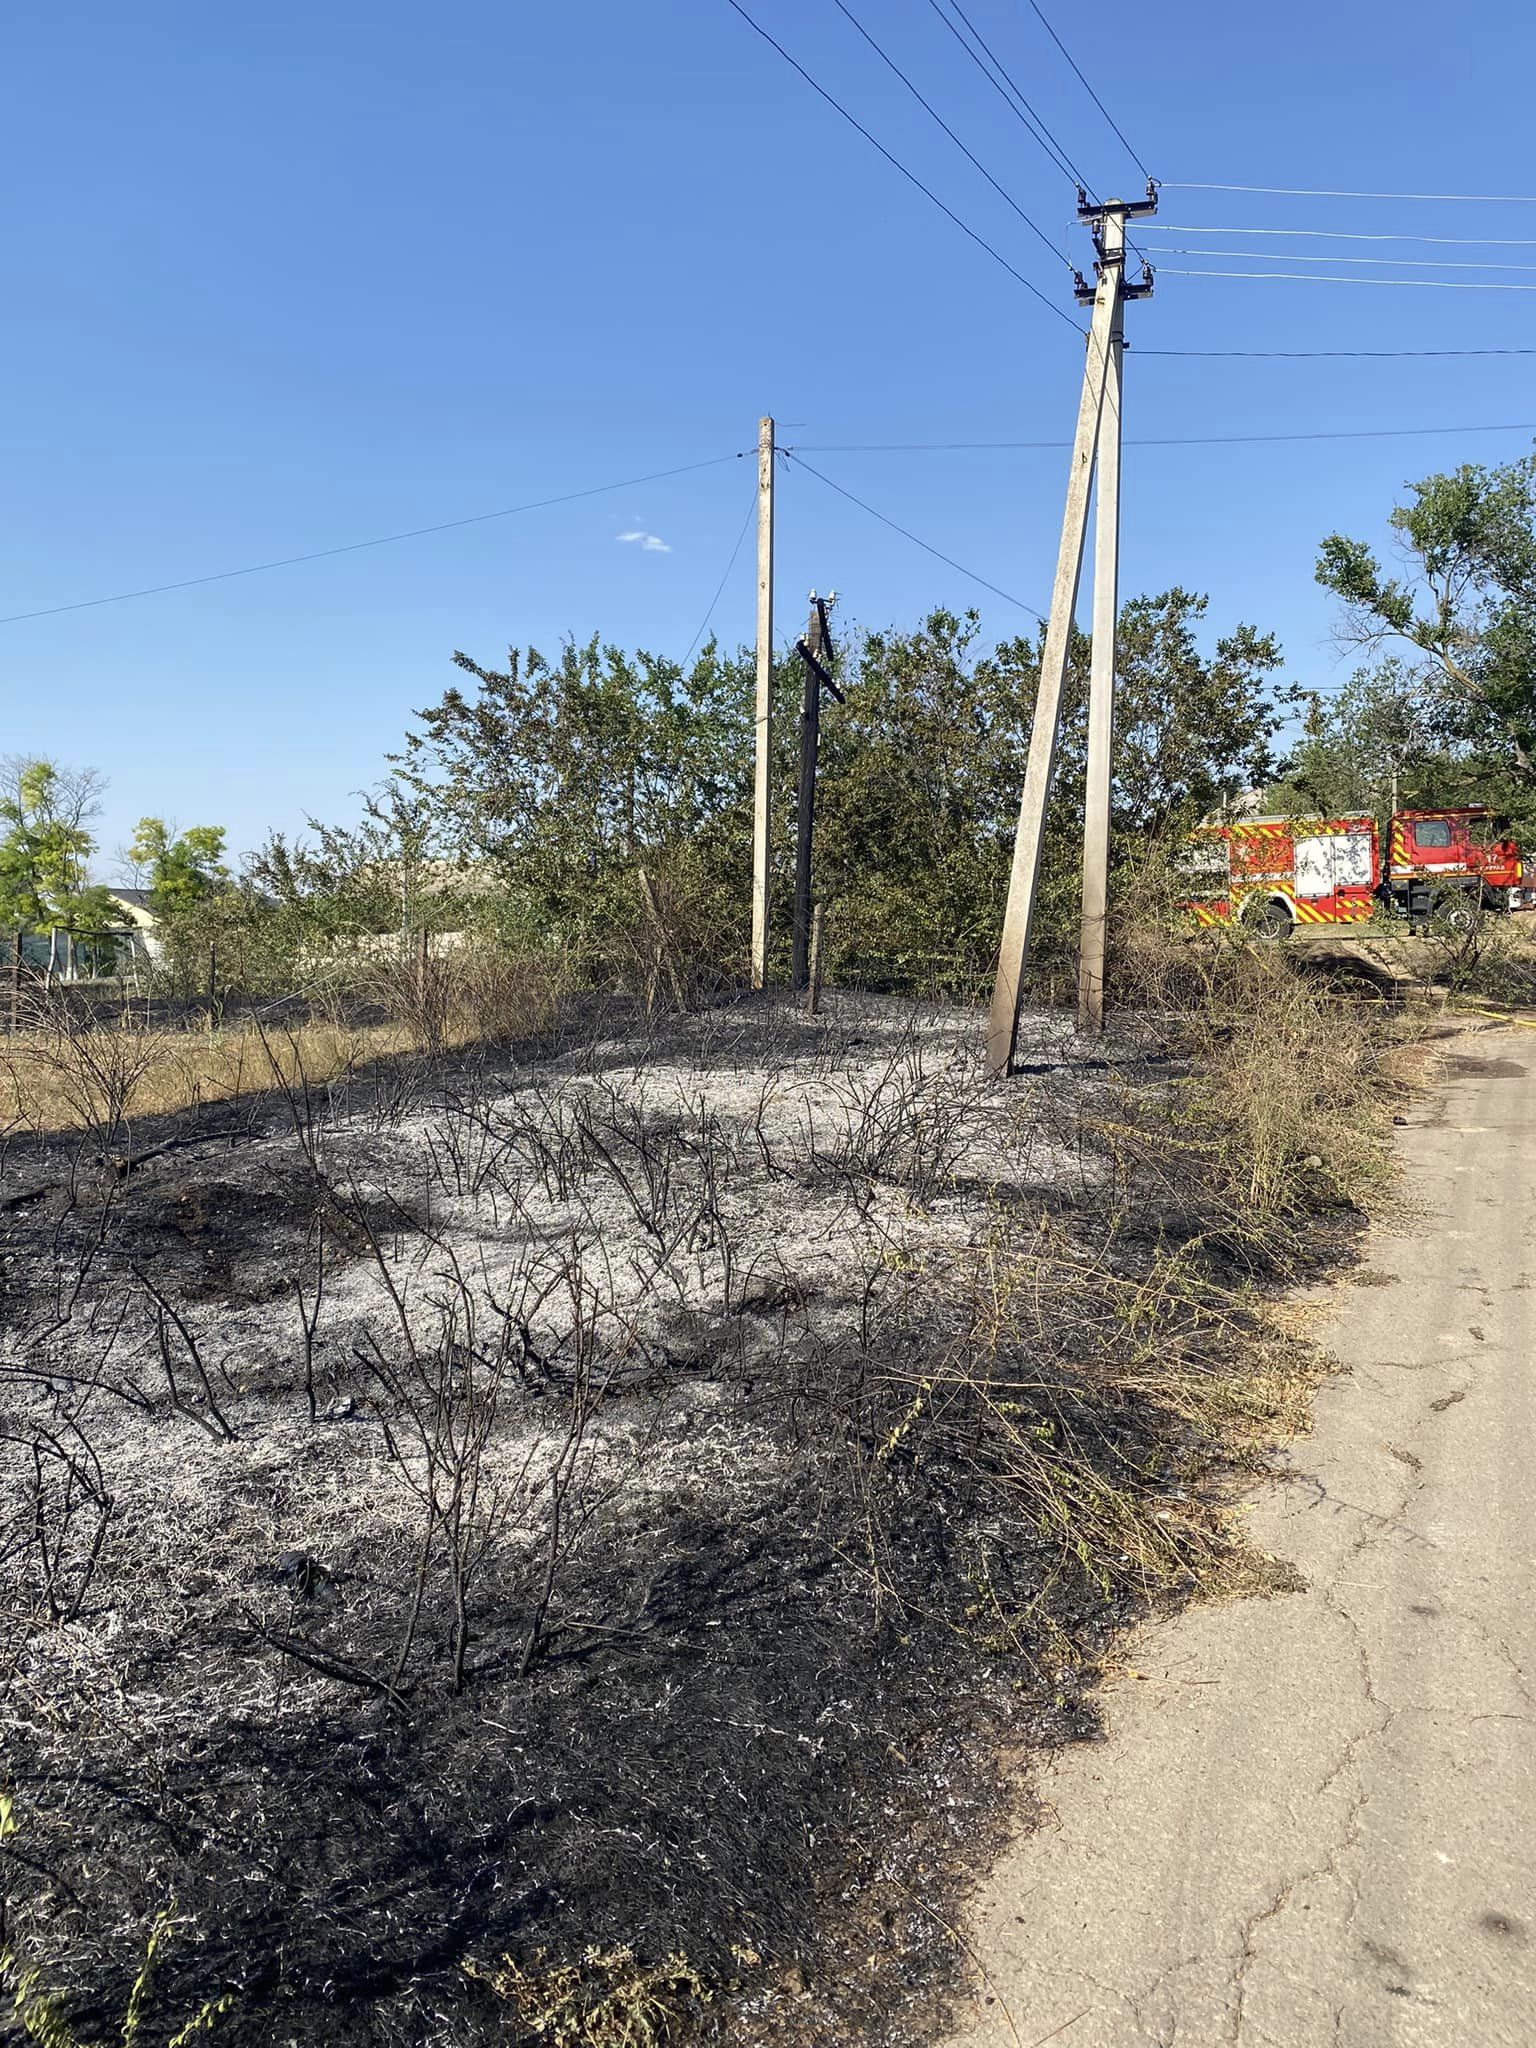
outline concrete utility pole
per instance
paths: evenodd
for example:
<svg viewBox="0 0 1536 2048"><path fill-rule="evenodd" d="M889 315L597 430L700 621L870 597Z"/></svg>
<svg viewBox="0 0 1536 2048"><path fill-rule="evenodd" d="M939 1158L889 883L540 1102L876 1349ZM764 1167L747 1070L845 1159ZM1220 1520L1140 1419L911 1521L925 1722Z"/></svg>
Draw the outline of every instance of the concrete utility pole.
<svg viewBox="0 0 1536 2048"><path fill-rule="evenodd" d="M812 862L821 693L824 687L841 703L845 699L830 675L831 640L827 616L837 593L819 599L813 590L806 636L795 647L804 667L804 691L801 730L801 758L797 794L797 835L793 923L792 986L803 991L809 983L812 915Z"/></svg>
<svg viewBox="0 0 1536 2048"><path fill-rule="evenodd" d="M1095 490L1095 545L1091 664L1086 766L1085 819L1078 993L1078 1027L1084 1032L1102 1032L1110 838L1110 807L1117 636L1123 302L1123 289L1116 297L1097 443ZM1124 271L1124 214L1106 212L1102 225L1103 262Z"/></svg>
<svg viewBox="0 0 1536 2048"><path fill-rule="evenodd" d="M1078 298L1093 302L1084 374L1070 464L1062 530L1043 651L996 977L988 1022L987 1067L994 1076L1008 1073L1015 1046L1059 728L1061 702L1082 561L1089 498L1122 299L1150 294L1150 272L1135 286L1124 285L1123 223L1127 216L1154 212L1157 205L1155 187L1149 183L1147 199L1137 202L1110 201L1094 207L1080 189L1078 214L1093 225L1098 256L1096 285L1091 288L1079 281ZM1113 216L1119 225L1114 255L1101 228ZM1119 433L1119 408L1116 404L1115 433Z"/></svg>
<svg viewBox="0 0 1536 2048"><path fill-rule="evenodd" d="M771 802L775 431L773 418L765 416L759 422L754 806L751 960L752 986L760 990L766 985L769 919Z"/></svg>

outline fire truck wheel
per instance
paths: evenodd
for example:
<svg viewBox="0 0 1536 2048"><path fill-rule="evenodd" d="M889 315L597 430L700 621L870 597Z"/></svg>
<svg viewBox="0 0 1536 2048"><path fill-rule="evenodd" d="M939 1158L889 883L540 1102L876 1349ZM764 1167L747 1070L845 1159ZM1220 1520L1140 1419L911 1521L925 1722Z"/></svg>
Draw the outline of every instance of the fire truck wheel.
<svg viewBox="0 0 1536 2048"><path fill-rule="evenodd" d="M1264 938L1277 939L1290 935L1294 922L1285 904L1275 901L1267 901L1258 908L1251 921L1258 934Z"/></svg>
<svg viewBox="0 0 1536 2048"><path fill-rule="evenodd" d="M1479 907L1467 890L1449 889L1437 894L1432 903L1432 918L1443 930L1459 934L1472 930L1478 919Z"/></svg>

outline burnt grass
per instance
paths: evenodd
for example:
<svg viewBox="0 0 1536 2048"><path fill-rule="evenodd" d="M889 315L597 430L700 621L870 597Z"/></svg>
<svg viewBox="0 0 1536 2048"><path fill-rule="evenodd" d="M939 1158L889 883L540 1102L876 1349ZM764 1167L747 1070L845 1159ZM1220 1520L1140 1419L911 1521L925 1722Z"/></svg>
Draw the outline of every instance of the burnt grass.
<svg viewBox="0 0 1536 2048"><path fill-rule="evenodd" d="M979 1075L974 1018L865 998L817 1022L750 1005L667 1022L609 1015L535 1048L383 1065L314 1103L280 1091L83 1139L11 1138L0 1179L0 1769L18 1824L5 1846L8 1933L87 2041L115 2039L154 1917L174 1900L175 1925L157 1953L145 2040L164 2041L208 1999L231 1996L207 2038L237 2043L419 2044L604 2039L601 1996L633 1971L659 1972L654 2040L783 2043L929 2040L967 1966L954 1938L967 1886L1028 1812L1028 1759L1102 1736L1095 1677L1117 1633L1188 1596L1230 1543L1219 1502L1234 1446L1117 1362L1130 1352L1230 1375L1269 1295L1338 1256L1358 1221L1344 1208L1256 1233L1222 1193L1204 1156L1165 1144L1180 1069L1150 1025L1093 1060L1059 1019L1035 1019L1026 1075L999 1089ZM481 1420L476 1496L454 1495L467 1579L457 1622L449 1525L421 1503L423 1477L468 1469L443 1447L464 1413ZM1040 1473L1070 1501L1112 1491L1125 1551L1079 1549L1052 1516ZM1126 1291L1178 1253L1184 1280L1132 1335Z"/></svg>

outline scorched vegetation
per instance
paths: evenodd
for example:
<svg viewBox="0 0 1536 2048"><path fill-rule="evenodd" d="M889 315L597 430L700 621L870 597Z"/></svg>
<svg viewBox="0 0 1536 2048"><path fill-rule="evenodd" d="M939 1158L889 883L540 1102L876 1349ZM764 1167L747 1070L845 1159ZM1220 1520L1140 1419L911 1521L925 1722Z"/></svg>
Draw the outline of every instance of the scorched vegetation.
<svg viewBox="0 0 1536 2048"><path fill-rule="evenodd" d="M764 999L721 1003L684 1018L592 998L532 1041L387 1059L323 1090L274 1046L265 1087L154 1119L108 1115L71 1134L13 1131L4 1163L0 1557L8 1911L3 1966L19 2025L38 2039L346 2043L800 2041L917 2035L955 1964L956 1894L1012 1815L1000 1756L1098 1736L1093 1677L1118 1628L1154 1607L1259 1575L1227 1526L1224 1477L1294 1424L1314 1362L1271 1322L1267 1298L1349 1239L1359 1192L1375 1172L1373 1040L1275 959L1186 948L1128 962L1143 994L1135 1025L1089 1049L1058 1018L1025 1018L1023 1076L986 1082L975 1013L844 995L816 1020Z"/></svg>

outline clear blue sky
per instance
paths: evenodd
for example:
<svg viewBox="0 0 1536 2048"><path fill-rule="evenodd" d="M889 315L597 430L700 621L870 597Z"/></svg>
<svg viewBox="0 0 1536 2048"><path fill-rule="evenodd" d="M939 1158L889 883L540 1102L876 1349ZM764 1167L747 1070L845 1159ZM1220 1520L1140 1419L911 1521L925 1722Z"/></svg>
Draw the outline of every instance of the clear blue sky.
<svg viewBox="0 0 1536 2048"><path fill-rule="evenodd" d="M1082 354L1075 337L841 123L721 0L533 5L107 6L25 0L6 22L4 427L0 613L22 612L349 542L748 448L770 409L786 443L1059 439L1068 434ZM450 682L453 647L495 660L508 643L602 634L681 655L699 624L749 505L745 460L551 510L226 583L0 627L5 751L48 751L109 773L108 852L144 812L228 824L237 850L376 779L410 712ZM1457 14L1408 4L1106 5L1090 13L1046 8L1150 169L1164 180L1509 195L1536 189L1529 112L1536 25L1515 0ZM1127 450L1124 591L1182 583L1211 593L1213 627L1246 618L1281 632L1294 676L1333 674L1329 603L1311 582L1316 540L1333 525L1376 535L1402 481L1458 460L1508 458L1531 434ZM1211 362L1130 358L1128 437L1536 421L1535 360ZM1131 339L1149 348L1523 347L1536 343L1536 294L1197 280L1170 269L1253 267L1170 255L1154 301L1129 308ZM829 475L993 581L1042 605L1055 549L1062 453L810 454ZM749 0L753 10L875 132L1052 299L1071 311L1068 277L825 0ZM793 631L810 584L846 591L848 616L873 626L975 598L996 635L1029 622L792 469L780 482L780 630ZM1082 263L1070 187L948 35L929 0L849 0L1018 203ZM1536 206L1413 205L1166 190L1163 222L1536 239ZM1099 190L1134 187L1135 169L1023 0L965 0L967 11ZM1316 252L1536 261L1536 251L1315 242ZM750 539L716 614L723 636L751 634ZM1536 283L1536 271L1423 273L1380 271ZM1288 240L1276 269L1328 269Z"/></svg>

